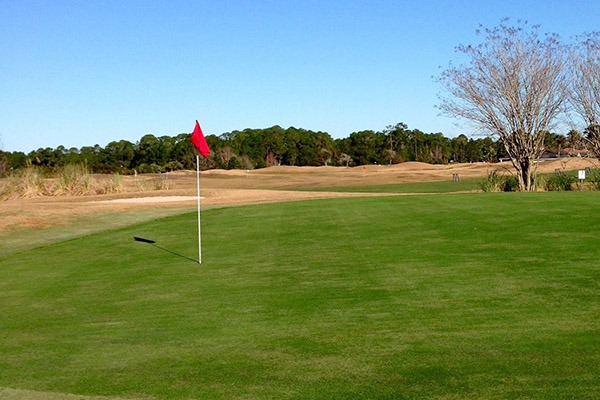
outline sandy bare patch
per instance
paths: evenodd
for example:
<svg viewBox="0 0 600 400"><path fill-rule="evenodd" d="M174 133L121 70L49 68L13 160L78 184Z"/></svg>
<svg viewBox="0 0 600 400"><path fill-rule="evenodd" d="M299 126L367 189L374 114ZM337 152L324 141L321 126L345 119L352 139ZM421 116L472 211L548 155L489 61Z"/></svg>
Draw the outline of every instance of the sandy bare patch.
<svg viewBox="0 0 600 400"><path fill-rule="evenodd" d="M176 202L197 201L197 196L155 196L151 197L142 197L124 198L118 199L106 200L92 201L94 202L104 204L117 203L121 203L132 204L139 203L143 204L148 203L167 203Z"/></svg>

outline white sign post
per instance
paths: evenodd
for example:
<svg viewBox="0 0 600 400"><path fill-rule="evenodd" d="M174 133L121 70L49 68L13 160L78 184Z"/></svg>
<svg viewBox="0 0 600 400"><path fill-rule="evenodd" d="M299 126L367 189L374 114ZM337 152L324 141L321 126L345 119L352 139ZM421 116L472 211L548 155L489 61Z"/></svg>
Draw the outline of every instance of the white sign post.
<svg viewBox="0 0 600 400"><path fill-rule="evenodd" d="M578 177L580 181L582 181L586 179L586 170L579 170L578 173Z"/></svg>

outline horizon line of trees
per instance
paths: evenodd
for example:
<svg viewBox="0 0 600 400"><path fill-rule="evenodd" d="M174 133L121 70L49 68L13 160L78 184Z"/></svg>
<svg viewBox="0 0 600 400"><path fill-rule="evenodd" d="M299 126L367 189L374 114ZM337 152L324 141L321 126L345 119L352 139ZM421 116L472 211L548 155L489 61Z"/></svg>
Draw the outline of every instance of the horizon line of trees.
<svg viewBox="0 0 600 400"><path fill-rule="evenodd" d="M388 165L411 161L416 161L434 164L481 162L495 162L507 155L501 142L490 137L470 138L463 134L453 138L446 137L441 133L425 133L417 129L410 129L403 123L387 126L383 131L365 130L351 133L347 138L334 139L326 132L318 132L292 127L285 129L277 125L262 129L247 129L205 136L212 153L206 158L201 158L201 169L253 169L279 165L298 166L356 166L372 164ZM175 136L157 136L146 134L136 143L124 140L110 142L104 147L97 145L78 148L41 148L26 154L22 152L0 152L0 175L5 175L32 165L52 171L70 164L84 164L94 173L117 173L121 174L166 172L185 169L195 169L195 150L190 140L191 133L182 133ZM551 133L546 134L545 148L551 153L559 155L566 147L579 148L584 144L581 134L573 129L567 136Z"/></svg>

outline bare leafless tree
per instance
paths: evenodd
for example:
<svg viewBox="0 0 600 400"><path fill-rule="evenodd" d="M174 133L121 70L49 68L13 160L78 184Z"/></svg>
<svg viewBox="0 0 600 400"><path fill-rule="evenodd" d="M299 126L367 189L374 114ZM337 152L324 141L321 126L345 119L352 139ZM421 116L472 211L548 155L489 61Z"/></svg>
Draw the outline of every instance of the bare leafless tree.
<svg viewBox="0 0 600 400"><path fill-rule="evenodd" d="M440 108L444 114L465 119L473 123L475 127L492 136L497 136L503 144L516 171L520 190L525 191L534 190L534 178L536 170L536 159L542 154L545 134L550 130L563 110L567 96L566 89L567 85L565 64L566 54L559 37L554 34L540 35L538 26L530 26L523 20L512 26L506 18L497 28L481 28L476 32L485 39L478 45L459 45L457 51L465 55L469 64L457 66L450 65L441 75L439 79L447 93L440 96Z"/></svg>
<svg viewBox="0 0 600 400"><path fill-rule="evenodd" d="M600 157L600 33L596 32L583 35L577 38L577 42L571 47L569 64L571 69L570 78L570 101L574 111L582 118L586 126L584 132L587 146L595 153L596 157Z"/></svg>
<svg viewBox="0 0 600 400"><path fill-rule="evenodd" d="M236 155L232 148L229 146L224 146L217 151L218 156L220 159L222 163L225 168L229 168L230 166L231 161Z"/></svg>

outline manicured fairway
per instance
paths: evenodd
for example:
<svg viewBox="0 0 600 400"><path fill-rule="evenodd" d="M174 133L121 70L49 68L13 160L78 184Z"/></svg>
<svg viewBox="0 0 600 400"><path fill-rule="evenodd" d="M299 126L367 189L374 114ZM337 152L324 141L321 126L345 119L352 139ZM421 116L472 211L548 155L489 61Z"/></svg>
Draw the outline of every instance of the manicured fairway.
<svg viewBox="0 0 600 400"><path fill-rule="evenodd" d="M441 181L421 182L412 182L392 184L372 185L350 186L319 188L308 188L305 190L320 191L351 192L374 193L401 193L412 194L419 193L423 194L430 193L446 193L475 192L481 190L482 179L464 179L456 182L451 180L446 179Z"/></svg>
<svg viewBox="0 0 600 400"><path fill-rule="evenodd" d="M187 214L83 237L0 258L0 387L85 395L99 395L138 399L430 399L529 399L600 398L600 328L600 192L557 193L440 195L322 200L204 210L203 217L203 265L196 264L196 214ZM157 245L135 242L134 235L155 240Z"/></svg>

